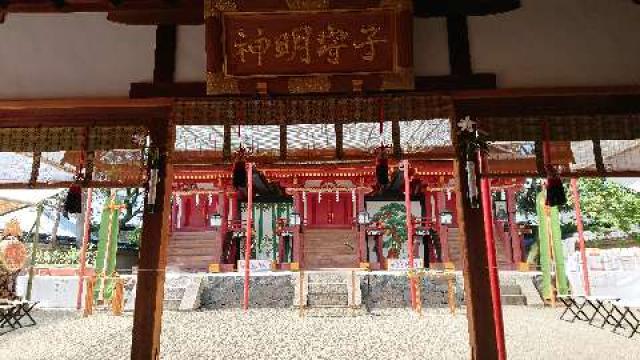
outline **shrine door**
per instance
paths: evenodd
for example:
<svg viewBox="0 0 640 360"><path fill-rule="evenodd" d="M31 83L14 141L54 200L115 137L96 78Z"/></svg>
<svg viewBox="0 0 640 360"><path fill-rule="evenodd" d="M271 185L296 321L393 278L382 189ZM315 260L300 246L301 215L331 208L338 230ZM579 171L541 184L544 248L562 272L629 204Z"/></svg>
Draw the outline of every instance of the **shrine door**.
<svg viewBox="0 0 640 360"><path fill-rule="evenodd" d="M323 193L319 200L317 193L312 193L308 195L307 204L309 213L308 226L318 228L326 227L341 228L346 228L351 227L353 220L353 203L351 194L345 193L341 193L337 199L335 193Z"/></svg>

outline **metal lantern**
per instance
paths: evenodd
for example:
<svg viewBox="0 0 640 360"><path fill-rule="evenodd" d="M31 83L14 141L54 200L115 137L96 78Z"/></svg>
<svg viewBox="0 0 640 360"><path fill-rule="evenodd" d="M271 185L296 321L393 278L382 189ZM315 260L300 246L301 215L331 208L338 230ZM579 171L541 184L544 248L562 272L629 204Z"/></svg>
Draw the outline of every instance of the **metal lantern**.
<svg viewBox="0 0 640 360"><path fill-rule="evenodd" d="M367 225L370 223L370 219L369 214L367 211L362 211L358 213L357 221L359 225Z"/></svg>
<svg viewBox="0 0 640 360"><path fill-rule="evenodd" d="M289 224L289 226L297 226L301 225L301 217L299 213L297 212L294 212L290 213L288 220Z"/></svg>
<svg viewBox="0 0 640 360"><path fill-rule="evenodd" d="M420 236L426 236L428 234L428 230L424 228L419 228L415 230L415 235Z"/></svg>
<svg viewBox="0 0 640 360"><path fill-rule="evenodd" d="M222 225L222 218L220 214L219 213L215 213L210 216L210 223L211 227L218 228Z"/></svg>
<svg viewBox="0 0 640 360"><path fill-rule="evenodd" d="M446 210L441 211L440 214L440 224L443 225L451 225L453 222L453 214L451 211L444 209Z"/></svg>

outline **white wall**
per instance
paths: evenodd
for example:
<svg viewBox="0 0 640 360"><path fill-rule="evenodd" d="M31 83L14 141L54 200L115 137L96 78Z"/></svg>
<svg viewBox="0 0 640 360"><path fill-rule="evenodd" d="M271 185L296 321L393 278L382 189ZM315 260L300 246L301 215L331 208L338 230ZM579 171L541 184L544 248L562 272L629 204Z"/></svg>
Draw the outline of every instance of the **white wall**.
<svg viewBox="0 0 640 360"><path fill-rule="evenodd" d="M204 24L201 26L182 26L178 27L177 46L176 70L175 77L177 81L204 81L206 70L205 30Z"/></svg>
<svg viewBox="0 0 640 360"><path fill-rule="evenodd" d="M565 86L583 86L640 84L640 7L629 0L523 0L521 9L509 13L485 17L469 18L470 40L474 71L479 72L493 72L497 74L500 87ZM155 28L151 26L128 26L107 22L105 14L58 14L54 15L32 14L10 14L5 23L0 25L0 99L17 98L42 98L84 96L126 96L131 82L152 80ZM444 19L416 19L414 23L414 51L415 71L417 75L445 75L449 73L446 24ZM180 26L178 33L178 50L176 76L177 81L203 81L206 61L204 39L204 26Z"/></svg>
<svg viewBox="0 0 640 360"><path fill-rule="evenodd" d="M498 74L499 87L563 86L589 86L627 84L640 84L640 7L629 0L523 0L521 9L508 13L495 16L469 18L470 39L474 71L479 72L493 72Z"/></svg>
<svg viewBox="0 0 640 360"><path fill-rule="evenodd" d="M85 96L89 97L102 96L127 96L130 82L139 81L147 81L152 78L155 41L155 28L148 26L129 27L108 22L104 14L65 14L49 15L37 14L23 15L9 14L5 23L0 25L0 98L43 98Z"/></svg>

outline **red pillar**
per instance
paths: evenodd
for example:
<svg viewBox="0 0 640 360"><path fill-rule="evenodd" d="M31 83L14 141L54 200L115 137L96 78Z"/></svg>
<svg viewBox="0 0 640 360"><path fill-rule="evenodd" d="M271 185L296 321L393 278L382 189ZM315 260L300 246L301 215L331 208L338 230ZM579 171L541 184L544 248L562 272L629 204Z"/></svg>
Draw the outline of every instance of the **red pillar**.
<svg viewBox="0 0 640 360"><path fill-rule="evenodd" d="M523 260L522 249L522 241L520 233L518 229L516 218L517 205L516 198L516 189L511 187L506 190L507 196L507 204L509 227L513 256L516 266Z"/></svg>
<svg viewBox="0 0 640 360"><path fill-rule="evenodd" d="M445 190L440 190L435 195L435 212L436 226L439 236L441 247L442 261L446 263L451 261L449 254L448 237L448 225L441 224L439 213L446 208L446 203Z"/></svg>
<svg viewBox="0 0 640 360"><path fill-rule="evenodd" d="M245 252L244 259L245 263L244 270L244 300L243 307L245 311L248 310L249 300L249 291L250 269L251 252L252 244L253 216L253 163L246 163L248 182L247 189L247 214L246 231Z"/></svg>
<svg viewBox="0 0 640 360"><path fill-rule="evenodd" d="M498 359L502 360L506 359L506 351L504 338L503 319L497 262L496 259L496 249L493 226L494 222L492 208L492 202L490 184L490 179L486 177L481 177L481 187L482 207L484 219L484 229L488 263L489 269L489 278L492 297L493 315L495 323L495 327L498 355ZM481 163L483 168L486 168L486 158L481 156Z"/></svg>
<svg viewBox="0 0 640 360"><path fill-rule="evenodd" d="M407 239L408 243L409 270L414 270L414 252L413 235L414 229L411 211L410 189L409 160L404 160L403 162L404 172L404 192L406 212ZM410 283L411 305L414 310L416 306L416 281L415 277L410 277Z"/></svg>
<svg viewBox="0 0 640 360"><path fill-rule="evenodd" d="M585 295L590 296L590 284L588 272L588 267L585 248L584 231L581 209L580 204L580 196L577 185L577 178L571 178L571 188L573 196L576 216L576 220L579 239L579 247L581 256L583 283Z"/></svg>

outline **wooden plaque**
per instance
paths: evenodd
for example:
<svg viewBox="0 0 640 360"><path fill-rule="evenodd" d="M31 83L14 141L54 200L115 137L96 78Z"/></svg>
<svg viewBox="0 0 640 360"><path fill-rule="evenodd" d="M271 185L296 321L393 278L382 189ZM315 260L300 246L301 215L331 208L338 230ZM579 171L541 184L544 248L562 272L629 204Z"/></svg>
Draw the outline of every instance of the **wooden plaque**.
<svg viewBox="0 0 640 360"><path fill-rule="evenodd" d="M268 93L277 94L339 92L356 92L376 90L413 90L412 51L412 13L410 0L350 0L340 1L339 8L327 0L273 0L269 1L247 0L206 0L205 5L207 48L207 91L209 95Z"/></svg>

